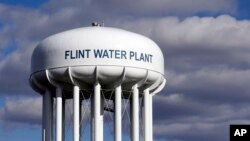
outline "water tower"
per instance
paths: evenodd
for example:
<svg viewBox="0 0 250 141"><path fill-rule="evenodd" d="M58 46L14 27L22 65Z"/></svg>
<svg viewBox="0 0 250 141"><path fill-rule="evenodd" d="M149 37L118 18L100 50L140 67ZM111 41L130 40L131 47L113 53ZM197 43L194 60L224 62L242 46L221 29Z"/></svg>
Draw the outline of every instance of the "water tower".
<svg viewBox="0 0 250 141"><path fill-rule="evenodd" d="M70 30L53 35L40 42L33 52L31 63L31 68L30 83L33 89L43 96L42 141L53 141L51 140L61 141L65 140L65 109L65 101L69 99L73 100L73 141L81 141L80 137L81 129L80 124L82 113L81 105L87 99L91 99L91 141L103 141L104 127L103 116L105 111L109 111L113 112L114 120L114 141L121 141L123 136L122 125L122 107L124 106L121 101L126 98L129 102L131 123L130 125L130 137L131 141L153 141L152 96L161 90L164 86L166 81L164 77L164 57L159 47L150 39L141 35L120 29L107 27L103 27L94 23L92 27L81 28ZM114 105L113 108L107 108L103 101L109 98L112 100ZM140 106L140 99L142 102L141 119L139 114ZM55 104L55 110L52 109ZM53 135L55 130L55 138ZM142 137L138 136L142 133ZM114 92L113 96L110 95Z"/></svg>

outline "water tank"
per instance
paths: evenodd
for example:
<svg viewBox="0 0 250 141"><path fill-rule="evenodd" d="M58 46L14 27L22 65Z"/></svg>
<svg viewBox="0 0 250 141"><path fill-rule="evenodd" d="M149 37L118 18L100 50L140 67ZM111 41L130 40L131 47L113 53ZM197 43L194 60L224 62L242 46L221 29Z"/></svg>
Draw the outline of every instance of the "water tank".
<svg viewBox="0 0 250 141"><path fill-rule="evenodd" d="M81 88L86 89L92 88L93 84L97 82L101 84L103 88L109 88L121 84L123 89L130 89L134 84L138 84L140 89L150 88L151 94L165 81L164 74L164 60L163 55L159 47L150 39L141 35L127 31L115 28L94 26L96 27L87 27L75 29L59 33L51 36L42 41L35 49L32 56L30 81L33 89L40 93L44 93L44 87L50 86L48 79L55 81L63 85L64 92L70 92L71 90L70 86L78 84Z"/></svg>

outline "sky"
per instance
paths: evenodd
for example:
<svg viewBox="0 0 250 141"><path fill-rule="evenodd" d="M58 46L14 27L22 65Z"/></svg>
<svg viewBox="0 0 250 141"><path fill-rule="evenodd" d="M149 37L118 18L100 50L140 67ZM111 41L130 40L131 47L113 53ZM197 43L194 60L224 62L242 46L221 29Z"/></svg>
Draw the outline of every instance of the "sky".
<svg viewBox="0 0 250 141"><path fill-rule="evenodd" d="M41 119L42 97L31 89L28 82L30 70L30 61L32 52L38 43L48 36L60 32L70 29L89 26L94 21L104 22L105 26L121 28L144 35L152 39L160 46L165 58L165 73L167 80L167 85L160 93L154 96L154 141L229 141L229 124L250 124L250 35L250 0L244 0L119 0L108 0L104 1L96 0L0 0L0 141L12 141L23 140L28 141L41 140Z"/></svg>

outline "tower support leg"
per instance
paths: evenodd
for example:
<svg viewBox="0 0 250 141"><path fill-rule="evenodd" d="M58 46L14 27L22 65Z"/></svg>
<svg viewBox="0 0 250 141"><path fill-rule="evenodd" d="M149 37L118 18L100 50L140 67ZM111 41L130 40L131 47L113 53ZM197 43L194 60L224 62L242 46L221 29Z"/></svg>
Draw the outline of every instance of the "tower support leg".
<svg viewBox="0 0 250 141"><path fill-rule="evenodd" d="M153 141L153 126L152 109L152 95L149 94L149 89L145 89L144 91L143 106L144 104L143 112L143 116L144 122L143 120L144 127L143 131L144 141Z"/></svg>
<svg viewBox="0 0 250 141"><path fill-rule="evenodd" d="M133 87L132 100L130 102L131 112L130 111L131 115L131 141L139 141L139 91L137 85L136 85L134 86Z"/></svg>
<svg viewBox="0 0 250 141"><path fill-rule="evenodd" d="M92 101L94 105L93 105L94 107L92 111L94 113L91 115L95 117L92 117L92 141L103 141L103 101L104 103L103 98L101 95L101 87L99 83L96 83L94 87L94 92L93 101Z"/></svg>
<svg viewBox="0 0 250 141"><path fill-rule="evenodd" d="M115 120L115 130L114 141L122 141L122 112L121 101L122 95L121 90L121 86L119 86L115 88L115 101L114 99L115 107L115 114L114 112Z"/></svg>
<svg viewBox="0 0 250 141"><path fill-rule="evenodd" d="M73 124L73 141L80 141L80 117L79 119L80 115L80 90L78 86L74 86L73 89L73 110L74 114L73 112L74 117Z"/></svg>
<svg viewBox="0 0 250 141"><path fill-rule="evenodd" d="M66 99L64 98L62 98L62 141L65 141L65 107Z"/></svg>
<svg viewBox="0 0 250 141"><path fill-rule="evenodd" d="M63 104L62 99L62 91L60 87L57 87L56 90L56 141L62 141L63 130L63 126L61 125L63 125L62 121L63 117L62 111L63 107L62 104L63 106L62 102Z"/></svg>
<svg viewBox="0 0 250 141"><path fill-rule="evenodd" d="M43 109L42 113L43 111L42 128L42 141L52 141L53 137L53 100L52 93L47 89L44 95L43 96Z"/></svg>

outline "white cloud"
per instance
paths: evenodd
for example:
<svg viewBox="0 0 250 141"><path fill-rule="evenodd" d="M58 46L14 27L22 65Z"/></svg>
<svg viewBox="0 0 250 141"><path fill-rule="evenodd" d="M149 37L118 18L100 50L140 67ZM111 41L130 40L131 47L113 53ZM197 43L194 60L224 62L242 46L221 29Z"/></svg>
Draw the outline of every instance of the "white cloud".
<svg viewBox="0 0 250 141"><path fill-rule="evenodd" d="M171 47L174 48L179 47L179 49L185 49L195 47L205 49L203 48L218 49L232 49L230 48L238 49L244 47L248 47L249 41L249 37L247 36L250 31L250 27L249 26L250 22L246 20L240 21L237 20L233 17L227 15L223 15L215 18L213 17L202 17L204 18L196 17L189 17L183 20L176 17L166 17L157 19L153 18L140 19L126 22L122 21L123 22L117 24L127 28L150 36L158 41L163 44L162 48L166 48L167 49Z"/></svg>
<svg viewBox="0 0 250 141"><path fill-rule="evenodd" d="M1 122L4 126L5 128L9 129L19 127L21 127L25 125L31 125L36 126L40 125L41 121L42 110L41 103L41 99L40 97L38 98L26 98L18 99L8 98L6 99L4 107L1 108L0 117Z"/></svg>

